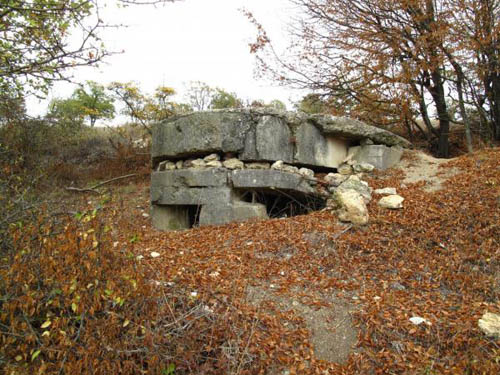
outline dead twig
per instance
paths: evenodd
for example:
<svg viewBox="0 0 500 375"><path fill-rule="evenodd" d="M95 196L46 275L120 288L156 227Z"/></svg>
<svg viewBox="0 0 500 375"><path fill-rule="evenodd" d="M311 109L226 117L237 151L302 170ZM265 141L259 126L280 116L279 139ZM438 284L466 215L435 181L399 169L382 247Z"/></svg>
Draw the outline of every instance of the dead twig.
<svg viewBox="0 0 500 375"><path fill-rule="evenodd" d="M129 174L127 175L116 177L111 179L97 184L91 187L85 188L67 187L64 189L68 191L83 192L89 192L99 194L101 193L96 189L106 184L119 180L123 179L137 176L137 174Z"/></svg>

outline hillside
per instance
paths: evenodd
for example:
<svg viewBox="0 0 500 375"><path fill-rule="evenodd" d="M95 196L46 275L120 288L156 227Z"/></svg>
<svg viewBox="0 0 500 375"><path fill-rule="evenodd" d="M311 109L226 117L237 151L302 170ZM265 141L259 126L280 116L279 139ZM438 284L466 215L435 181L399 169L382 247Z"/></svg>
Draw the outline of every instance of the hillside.
<svg viewBox="0 0 500 375"><path fill-rule="evenodd" d="M65 280L61 274L61 298L59 307L37 308L31 315L21 307L30 304L14 292L5 301L3 310L11 313L2 317L3 354L0 360L15 373L22 373L21 368L48 373L75 371L79 373L218 374L489 374L500 373L499 339L485 337L477 322L486 311L500 314L500 149L495 148L446 161L434 159L416 151L407 152L399 168L373 174L366 179L373 188L394 187L405 198L403 210L391 211L377 207L377 195L369 205L370 224L362 227L341 224L329 210L294 217L162 233L151 228L149 213L149 181L140 179L119 181L104 195L60 191L59 210L77 210L77 224L67 224L65 238L82 249L91 249L90 266L82 260L82 270ZM10 270L1 270L11 280L30 282L46 271L28 273L22 266L30 262L18 254ZM120 282L126 269L134 274L140 289L118 295L113 292L125 288ZM95 272L107 282L105 291L85 296L93 276ZM58 273L57 247L46 246L39 251L52 260L52 271ZM76 300L64 284L86 285ZM33 317L31 328L16 322L15 313ZM64 344L57 336L57 329L66 331L73 342ZM60 319L71 310L81 318L72 323ZM95 253L99 250L109 255L109 265ZM35 331L30 340L24 332L29 329ZM100 265L107 274L96 272Z"/></svg>

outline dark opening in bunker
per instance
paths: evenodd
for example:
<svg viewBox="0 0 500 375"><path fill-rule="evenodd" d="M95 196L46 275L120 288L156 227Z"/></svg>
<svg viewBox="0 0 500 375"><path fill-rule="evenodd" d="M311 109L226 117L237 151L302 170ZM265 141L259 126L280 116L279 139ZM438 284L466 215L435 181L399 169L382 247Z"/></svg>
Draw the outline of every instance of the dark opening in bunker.
<svg viewBox="0 0 500 375"><path fill-rule="evenodd" d="M323 209L326 205L326 201L320 197L309 195L295 194L279 190L257 189L255 190L247 190L239 192L241 199L246 202L253 203L260 203L265 205L268 216L272 218L289 217L306 214Z"/></svg>
<svg viewBox="0 0 500 375"><path fill-rule="evenodd" d="M189 228L198 227L199 225L199 218L201 207L202 206L196 205L185 205L187 206L182 206L186 209L188 217L189 224Z"/></svg>

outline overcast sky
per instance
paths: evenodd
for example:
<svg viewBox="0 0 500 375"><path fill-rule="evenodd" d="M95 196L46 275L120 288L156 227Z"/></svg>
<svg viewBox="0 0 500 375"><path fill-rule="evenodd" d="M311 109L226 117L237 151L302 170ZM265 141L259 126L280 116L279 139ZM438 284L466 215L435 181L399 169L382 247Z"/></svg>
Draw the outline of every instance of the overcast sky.
<svg viewBox="0 0 500 375"><path fill-rule="evenodd" d="M92 80L105 84L114 81L136 81L145 92L152 92L157 86L162 85L173 87L180 93L177 100L182 101L182 94L186 84L190 81L201 81L236 93L242 98L270 100L279 99L289 105L291 101L297 100L300 94L287 89L278 87L270 81L259 81L254 78L255 62L254 58L249 52L248 43L252 41L256 33L254 28L242 13L241 8L249 9L263 25L274 43L282 46L286 45L286 25L289 21L291 5L287 0L185 0L163 6L135 6L119 9L111 5L103 9L102 17L109 23L121 23L129 26L125 28L104 30L101 35L108 49L125 52L111 57L97 69L85 68L78 70L75 75L78 81ZM75 87L65 83L55 85L50 97L68 97ZM34 104L30 106L40 112L46 103Z"/></svg>

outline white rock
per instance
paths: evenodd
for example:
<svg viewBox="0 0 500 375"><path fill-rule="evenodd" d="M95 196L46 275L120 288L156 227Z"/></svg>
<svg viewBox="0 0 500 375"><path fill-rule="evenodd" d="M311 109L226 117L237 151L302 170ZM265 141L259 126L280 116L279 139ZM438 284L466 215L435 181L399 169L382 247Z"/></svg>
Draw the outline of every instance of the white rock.
<svg viewBox="0 0 500 375"><path fill-rule="evenodd" d="M178 160L175 164L176 164L176 169L183 169L184 165L183 167L184 162L182 160Z"/></svg>
<svg viewBox="0 0 500 375"><path fill-rule="evenodd" d="M351 166L347 164L342 164L337 168L337 172L340 174L345 175L351 175L353 172L353 170Z"/></svg>
<svg viewBox="0 0 500 375"><path fill-rule="evenodd" d="M142 260L144 257L145 256L139 255L135 258L138 260Z"/></svg>
<svg viewBox="0 0 500 375"><path fill-rule="evenodd" d="M387 187L387 188L378 189L374 190L375 195L376 194L385 195L396 195L397 193L396 188L391 187Z"/></svg>
<svg viewBox="0 0 500 375"><path fill-rule="evenodd" d="M479 319L478 324L479 328L489 337L500 338L500 315L492 313L487 312Z"/></svg>
<svg viewBox="0 0 500 375"><path fill-rule="evenodd" d="M416 325L421 325L419 324L426 323L427 325L431 325L431 324L427 319L420 317L416 316L409 318L410 322L411 322Z"/></svg>
<svg viewBox="0 0 500 375"><path fill-rule="evenodd" d="M249 169L260 169L264 170L266 169L270 169L271 167L270 163L265 163L253 162L255 163L250 163L246 164L246 168Z"/></svg>
<svg viewBox="0 0 500 375"><path fill-rule="evenodd" d="M161 255L157 252L151 252L150 254L152 258L156 258L160 256Z"/></svg>
<svg viewBox="0 0 500 375"><path fill-rule="evenodd" d="M346 222L350 222L354 224L363 225L367 224L369 219L368 212L365 201L361 194L356 191L351 189L345 190L339 190L335 192L335 200L340 207L338 212L338 216L339 220Z"/></svg>
<svg viewBox="0 0 500 375"><path fill-rule="evenodd" d="M235 169L243 169L244 167L244 163L238 159L236 158L232 158L226 160L222 163L225 168L234 170Z"/></svg>
<svg viewBox="0 0 500 375"><path fill-rule="evenodd" d="M360 162L362 163L357 163L353 165L353 167L354 171L358 173L361 172L366 172L368 173L373 171L375 167L371 164L364 162Z"/></svg>
<svg viewBox="0 0 500 375"><path fill-rule="evenodd" d="M336 187L343 183L343 182L347 180L348 177L346 175L342 175L338 173L328 173L324 178L327 183L331 185Z"/></svg>
<svg viewBox="0 0 500 375"><path fill-rule="evenodd" d="M389 195L384 197L379 200L378 205L381 207L391 209L399 209L403 208L403 204L404 198L398 195Z"/></svg>
<svg viewBox="0 0 500 375"><path fill-rule="evenodd" d="M167 160L168 161L163 161L159 163L157 170L160 171L169 170L173 170L176 168L175 163L172 162Z"/></svg>
<svg viewBox="0 0 500 375"><path fill-rule="evenodd" d="M217 154L214 153L204 157L203 160L206 162L214 161L218 161L220 160L220 156Z"/></svg>
<svg viewBox="0 0 500 375"><path fill-rule="evenodd" d="M299 169L297 167L288 165L283 165L282 170L289 173L299 173Z"/></svg>
<svg viewBox="0 0 500 375"><path fill-rule="evenodd" d="M184 161L183 162L183 168L190 168L192 165L193 159L188 159Z"/></svg>
<svg viewBox="0 0 500 375"><path fill-rule="evenodd" d="M196 160L192 160L190 167L193 168L198 169L207 167L206 166L206 162L202 159L194 159Z"/></svg>
<svg viewBox="0 0 500 375"><path fill-rule="evenodd" d="M148 218L150 215L146 213L142 213L142 216L146 218Z"/></svg>
<svg viewBox="0 0 500 375"><path fill-rule="evenodd" d="M352 175L336 189L338 190L354 190L360 194L361 194L364 199L366 203L370 202L372 198L371 193L372 189L369 186L365 181L361 181L357 176Z"/></svg>
<svg viewBox="0 0 500 375"><path fill-rule="evenodd" d="M210 161L206 162L206 167L215 168L221 168L223 166L222 162L215 160Z"/></svg>
<svg viewBox="0 0 500 375"><path fill-rule="evenodd" d="M310 179L314 179L314 171L310 169L306 168L300 168L298 173L305 177Z"/></svg>
<svg viewBox="0 0 500 375"><path fill-rule="evenodd" d="M271 165L271 169L279 170L283 169L284 163L282 160L279 160L275 162Z"/></svg>

